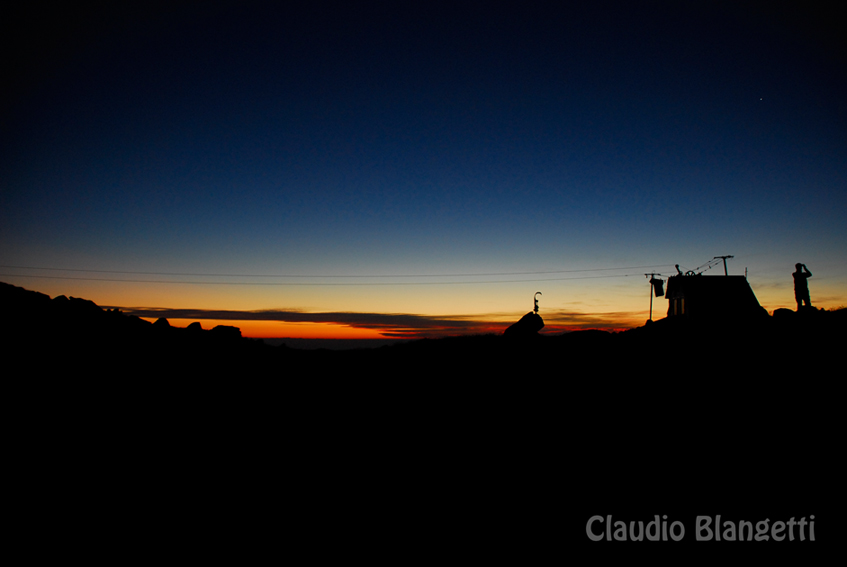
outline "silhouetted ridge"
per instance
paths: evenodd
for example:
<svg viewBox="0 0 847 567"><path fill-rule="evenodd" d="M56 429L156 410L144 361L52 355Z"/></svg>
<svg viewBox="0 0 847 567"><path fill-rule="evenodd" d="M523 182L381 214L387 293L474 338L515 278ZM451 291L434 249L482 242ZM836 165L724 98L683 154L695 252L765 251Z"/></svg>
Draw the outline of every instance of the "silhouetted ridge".
<svg viewBox="0 0 847 567"><path fill-rule="evenodd" d="M825 509L840 481L841 398L836 364L843 344L846 310L789 312L761 319L670 317L626 332L582 331L518 340L495 334L417 340L373 349L308 351L272 347L242 337L235 326L174 328L164 318L152 323L78 299L45 295L0 283L0 308L7 365L37 369L38 375L18 378L30 391L23 397L29 434L26 472L42 474L27 503L38 517L61 518L62 532L70 529L83 511L102 510L109 526L72 539L92 549L138 531L159 539L165 531L181 539L191 529L229 541L239 531L270 534L276 543L280 514L295 520L288 536L326 546L326 538L369 557L389 541L410 550L461 541L502 554L502 541L510 542L516 560L540 549L538 564L551 556L608 558L610 553L685 551L687 559L716 548L693 543L694 515L721 514L728 519L782 521L817 514L820 538L838 538ZM592 515L647 522L657 513L685 523L688 536L684 543L611 545L586 539L585 524ZM720 548L736 553L810 549L754 544Z"/></svg>
<svg viewBox="0 0 847 567"><path fill-rule="evenodd" d="M223 371L242 365L266 365L272 349L255 340L242 338L238 327L220 326L205 332L197 322L185 329L171 327L167 320L161 319L154 324L134 316L129 316L117 310L104 310L89 300L61 295L50 300L49 296L0 282L0 302L2 306L4 342L13 358L36 360L55 369L71 366L88 375L114 374L119 367L131 372L149 368L188 368ZM43 356L49 350L51 356Z"/></svg>
<svg viewBox="0 0 847 567"><path fill-rule="evenodd" d="M806 363L791 352L838 352L844 336L844 311L803 310L799 313L778 310L774 317L768 317L753 296L742 300L747 307L723 310L720 318L696 315L711 299L698 304L696 300L705 280L711 291L728 289L741 298L749 287L743 277L684 277L685 284L668 286L685 292L691 316L672 316L626 332L582 331L550 336L537 333L545 324L539 315L530 311L502 334L416 340L377 348L336 351L271 347L258 340L244 338L237 327L222 325L206 331L198 321L185 328L172 327L165 318L152 323L114 310L104 310L89 300L59 296L51 300L47 295L0 283L0 304L4 318L4 340L13 356L42 360L57 367L92 355L104 363L88 370L107 374L133 360L132 371L150 368L244 374L245 367L275 376L285 373L306 376L337 373L348 375L360 367L378 375L441 376L516 376L524 373L526 364L567 361L565 376L627 375L643 359L662 363L658 371L677 376L711 376L709 364L723 367L722 375L736 379L800 369L809 364L816 367L825 357ZM517 337L532 338L530 343L512 340ZM45 358L48 349L56 355ZM707 361L717 356L721 363Z"/></svg>

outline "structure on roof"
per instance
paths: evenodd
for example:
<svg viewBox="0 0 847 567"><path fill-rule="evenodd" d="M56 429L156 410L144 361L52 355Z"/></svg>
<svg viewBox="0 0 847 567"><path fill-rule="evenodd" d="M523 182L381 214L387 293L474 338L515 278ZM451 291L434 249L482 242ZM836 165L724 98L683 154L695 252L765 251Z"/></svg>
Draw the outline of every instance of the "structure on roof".
<svg viewBox="0 0 847 567"><path fill-rule="evenodd" d="M699 319L716 319L729 316L734 317L757 317L768 313L760 305L745 276L727 276L678 275L668 278L666 296L669 302L668 317L684 315Z"/></svg>

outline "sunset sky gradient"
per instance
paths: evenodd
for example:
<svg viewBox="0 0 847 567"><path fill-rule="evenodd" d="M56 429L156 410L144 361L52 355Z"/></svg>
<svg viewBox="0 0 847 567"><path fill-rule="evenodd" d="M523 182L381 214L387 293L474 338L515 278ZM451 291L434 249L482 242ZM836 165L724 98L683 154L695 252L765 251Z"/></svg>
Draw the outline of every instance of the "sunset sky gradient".
<svg viewBox="0 0 847 567"><path fill-rule="evenodd" d="M354 337L442 335L500 330L531 309L536 290L548 333L580 328L623 328L644 324L650 304L646 272L673 274L676 262L686 271L729 253L729 274L745 274L763 307L794 307L792 271L796 262L808 264L813 305L830 308L847 304L847 62L841 12L829 4L706 2L455 3L357 2L237 3L217 2L87 4L29 11L3 20L3 27L27 32L27 44L3 35L10 88L3 93L0 138L0 281L49 294L81 297L147 317L167 316L174 323L235 324L248 336ZM664 316L668 302L656 298L653 318Z"/></svg>

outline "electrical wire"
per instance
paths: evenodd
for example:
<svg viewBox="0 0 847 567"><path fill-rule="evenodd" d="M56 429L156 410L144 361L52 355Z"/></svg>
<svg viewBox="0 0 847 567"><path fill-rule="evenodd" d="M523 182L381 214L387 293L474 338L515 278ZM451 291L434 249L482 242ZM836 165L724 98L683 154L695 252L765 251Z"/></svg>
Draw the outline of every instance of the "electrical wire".
<svg viewBox="0 0 847 567"><path fill-rule="evenodd" d="M199 285L261 286L403 286L426 285L470 285L560 281L572 280L629 277L640 276L643 274L623 274L550 278L504 280L441 282L347 282L343 283L315 282L224 282L202 281L152 280L100 278L91 278L67 276L30 275L12 274L0 274L0 277L11 277L87 281L115 282L124 283Z"/></svg>
<svg viewBox="0 0 847 567"><path fill-rule="evenodd" d="M635 266L615 268L606 268L565 270L510 272L466 273L450 274L331 274L327 275L273 274L228 274L177 272L129 271L107 270L95 270L64 268L0 265L0 268L91 273L136 275L179 276L204 277L231 277L264 278L411 278L442 277L486 277L501 276L570 273L608 271L652 268L666 266L666 264L661 265L641 266Z"/></svg>

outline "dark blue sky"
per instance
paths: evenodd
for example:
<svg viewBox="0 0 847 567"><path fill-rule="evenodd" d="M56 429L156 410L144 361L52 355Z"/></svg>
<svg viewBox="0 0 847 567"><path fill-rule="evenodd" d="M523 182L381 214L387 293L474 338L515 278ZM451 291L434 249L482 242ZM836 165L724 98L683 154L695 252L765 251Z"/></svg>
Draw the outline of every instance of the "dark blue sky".
<svg viewBox="0 0 847 567"><path fill-rule="evenodd" d="M206 3L136 3L33 11L5 24L27 30L30 41L10 44L12 87L3 98L0 264L90 270L303 275L445 274L590 269L650 265L694 267L719 254L735 254L735 274L750 268L753 287L770 308L793 302L790 273L798 260L810 265L828 302L843 305L847 286L847 230L843 219L847 195L847 85L840 13L826 3L798 10L786 3L665 2L519 3L307 3ZM185 284L138 300L135 288L124 288L125 305L228 308L227 301L263 308L381 310L380 303L360 290L339 289L305 299L286 287L264 290L250 301L209 296L198 305L173 305L197 293ZM548 283L551 310L626 311L642 292L591 282L591 289ZM413 299L394 289L388 311L435 314L462 311L441 296L454 289L415 289ZM519 287L490 285L462 292L469 317L510 310ZM37 289L85 286L85 280L21 279L46 272L3 268L4 280ZM114 303L120 284L89 290Z"/></svg>

